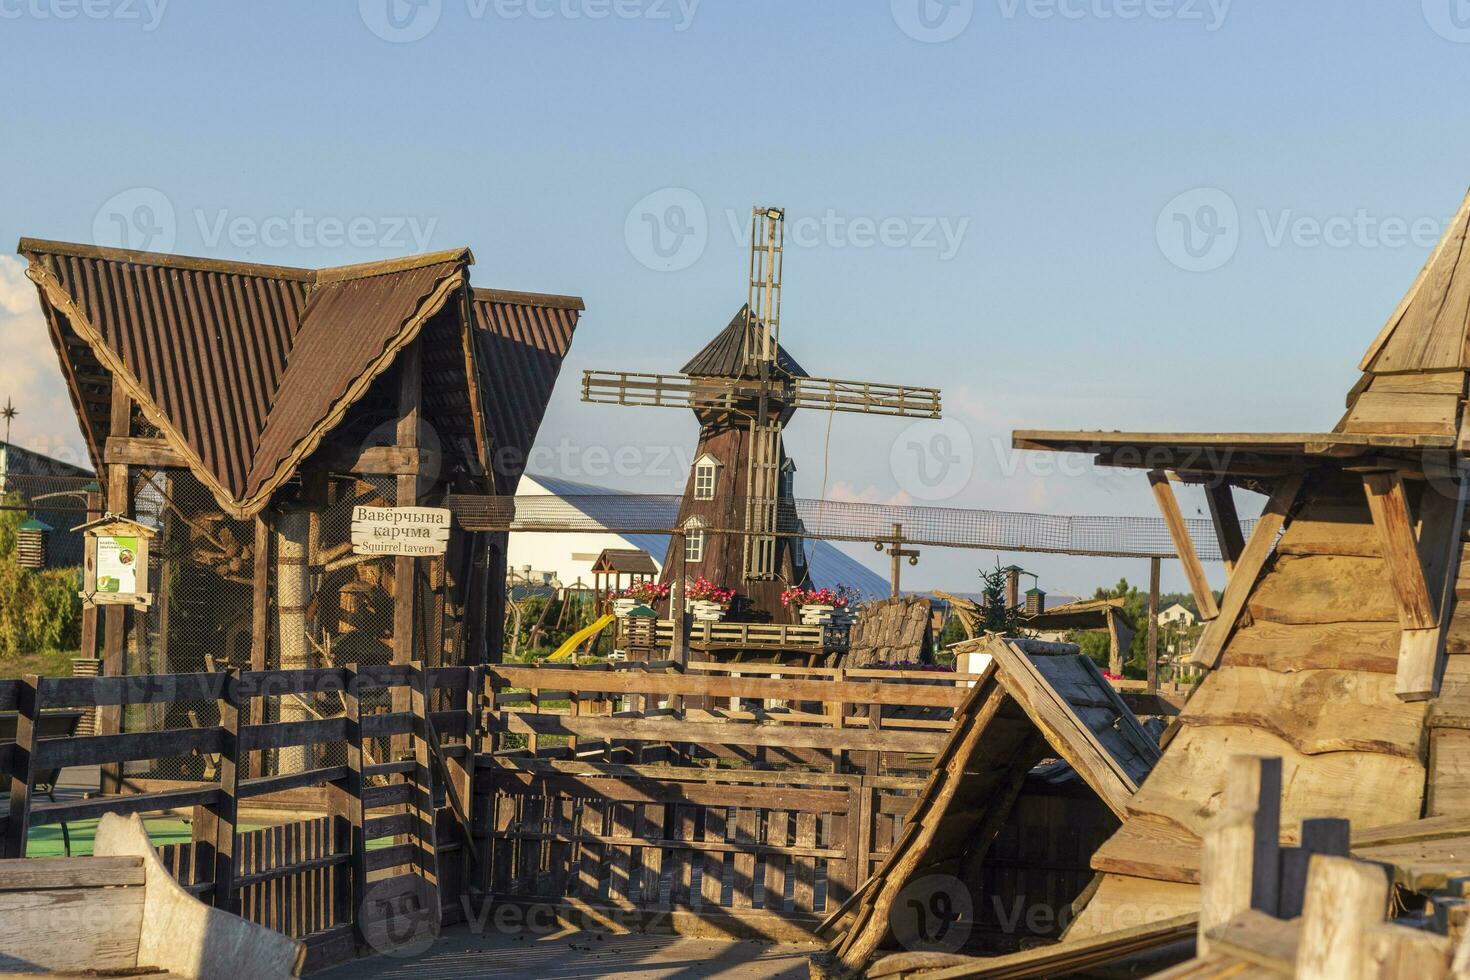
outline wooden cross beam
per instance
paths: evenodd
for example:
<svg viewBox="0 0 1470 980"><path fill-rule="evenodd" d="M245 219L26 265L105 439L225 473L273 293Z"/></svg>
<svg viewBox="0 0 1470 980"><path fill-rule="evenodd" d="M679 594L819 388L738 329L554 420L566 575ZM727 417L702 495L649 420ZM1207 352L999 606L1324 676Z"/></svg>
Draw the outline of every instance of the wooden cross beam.
<svg viewBox="0 0 1470 980"><path fill-rule="evenodd" d="M1201 619L1207 621L1215 619L1219 612L1214 596L1180 510L1178 502L1166 473L1155 470L1147 474L1156 500L1166 523L1177 554L1182 564L1197 604Z"/></svg>
<svg viewBox="0 0 1470 980"><path fill-rule="evenodd" d="M1400 700L1415 701L1431 699L1437 691L1444 645L1445 628L1454 606L1453 588L1458 569L1467 485L1462 473L1452 497L1432 483L1426 486L1420 504L1418 521L1413 520L1402 475L1388 470L1363 473L1364 491L1389 575L1402 630L1395 690Z"/></svg>
<svg viewBox="0 0 1470 980"><path fill-rule="evenodd" d="M1240 559L1245 543L1230 484L1222 481L1205 485L1208 505L1227 573L1227 579Z"/></svg>

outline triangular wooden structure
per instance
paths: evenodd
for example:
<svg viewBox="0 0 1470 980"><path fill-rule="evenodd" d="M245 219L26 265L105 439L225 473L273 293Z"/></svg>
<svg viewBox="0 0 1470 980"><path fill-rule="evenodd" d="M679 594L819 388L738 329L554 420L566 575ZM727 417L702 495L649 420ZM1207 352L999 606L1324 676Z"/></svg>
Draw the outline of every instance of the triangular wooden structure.
<svg viewBox="0 0 1470 980"><path fill-rule="evenodd" d="M862 893L846 930L819 961L838 975L859 971L890 937L890 914L900 894L910 882L927 875L944 874L972 880L1021 790L1028 772L1046 757L1065 760L1120 820L1126 815L1126 803L1159 758L1158 747L1095 666L1084 655L1029 655L1026 641L992 636L960 645L993 658L955 718L951 734L907 820L902 836Z"/></svg>
<svg viewBox="0 0 1470 980"><path fill-rule="evenodd" d="M1470 209L1467 203L1362 362L1364 377L1349 395L1349 413L1332 432L1267 434L1220 433L1016 432L1015 447L1093 453L1101 464L1146 469L1193 586L1208 588L1173 496L1172 482L1201 483L1207 493L1229 580L1195 650L1195 661L1210 671L1178 718L1151 778L1127 804L1128 818L1091 861L1105 876L1066 938L1074 942L1136 924L1140 907L1160 919L1199 907L1200 838L1222 808L1227 759L1240 754L1282 758L1282 826L1289 837L1305 818L1339 817L1365 830L1470 809L1464 759L1470 748L1470 608L1460 607L1467 487L1463 427L1470 328ZM1265 493L1268 503L1248 538L1242 534L1231 493L1235 487Z"/></svg>

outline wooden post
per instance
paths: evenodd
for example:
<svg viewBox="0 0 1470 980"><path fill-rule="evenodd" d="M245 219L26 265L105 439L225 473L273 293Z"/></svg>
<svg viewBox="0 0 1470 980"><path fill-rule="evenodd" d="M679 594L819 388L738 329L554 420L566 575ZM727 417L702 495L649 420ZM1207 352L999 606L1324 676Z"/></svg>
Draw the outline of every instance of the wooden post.
<svg viewBox="0 0 1470 980"><path fill-rule="evenodd" d="M1164 518L1176 551L1196 600L1201 620L1215 619L1219 613L1214 597L1181 512L1175 494L1166 474L1160 471L1152 471L1147 475L1157 503Z"/></svg>
<svg viewBox="0 0 1470 980"><path fill-rule="evenodd" d="M410 812L414 815L412 840L415 846L415 867L422 884L421 893L433 927L436 933L442 917L437 856L434 798L434 771L431 756L429 724L429 687L424 662L415 660L412 664L412 678L409 690L413 719L412 746L414 767L412 771Z"/></svg>
<svg viewBox="0 0 1470 980"><path fill-rule="evenodd" d="M89 604L83 607L81 618L80 657L93 660L98 660L98 606ZM92 522L102 517L102 494L97 491L88 491L86 495L87 521ZM98 708L94 707L88 709L90 716L90 730L95 733L97 729Z"/></svg>
<svg viewBox="0 0 1470 980"><path fill-rule="evenodd" d="M132 612L124 605L108 605L104 613L104 646L101 676L118 676L126 673L126 639L132 620ZM106 510L113 515L130 516L132 507L129 467L125 464L106 465ZM114 384L111 398L110 435L125 437L129 435L132 401L120 385ZM98 708L97 731L99 735L119 734L122 729L122 705L106 705ZM100 766L100 789L103 794L114 794L121 791L123 765L119 763Z"/></svg>
<svg viewBox="0 0 1470 980"><path fill-rule="evenodd" d="M1224 805L1201 842L1201 906L1198 940L1201 955L1208 955L1208 933L1250 908L1273 916L1277 914L1280 890L1279 833L1281 797L1281 759L1233 755L1228 764Z"/></svg>
<svg viewBox="0 0 1470 980"><path fill-rule="evenodd" d="M196 875L209 865L213 886L212 901L215 907L238 915L238 897L234 886L238 804L240 701L240 671L232 668L226 670L219 702L221 736L219 797L216 803L197 808L192 835L196 843L195 858Z"/></svg>
<svg viewBox="0 0 1470 980"><path fill-rule="evenodd" d="M270 545L271 529L263 512L254 519L254 546L252 576L252 628L250 654L250 670L255 671L267 670L267 662L270 596L269 589Z"/></svg>
<svg viewBox="0 0 1470 980"><path fill-rule="evenodd" d="M1148 600L1147 647L1146 674L1147 682L1147 692L1152 695L1158 693L1158 623L1160 592L1161 558L1153 557L1150 561L1150 579Z"/></svg>
<svg viewBox="0 0 1470 980"><path fill-rule="evenodd" d="M898 597L901 593L901 558L899 554L902 541L902 525L896 522L893 526L893 543L890 550L891 560L891 596Z"/></svg>
<svg viewBox="0 0 1470 980"><path fill-rule="evenodd" d="M1208 505L1227 573L1227 582L1244 549L1244 539L1230 484L1222 479L1219 483L1205 484Z"/></svg>
<svg viewBox="0 0 1470 980"><path fill-rule="evenodd" d="M16 740L11 747L11 779L9 799L9 813L0 854L7 858L25 858L28 837L31 800L36 768L34 756L40 678L32 673L20 679L17 692L17 723Z"/></svg>
<svg viewBox="0 0 1470 980"><path fill-rule="evenodd" d="M1350 821L1339 818L1315 818L1302 820L1299 846L1281 849L1281 886L1277 918L1291 919L1301 915L1305 896L1310 859L1315 854L1343 857L1350 855Z"/></svg>
<svg viewBox="0 0 1470 980"><path fill-rule="evenodd" d="M281 670L300 670L310 667L308 657L307 614L310 597L309 569L307 563L307 541L310 524L309 513L298 507L287 507L274 516L275 598L275 629ZM277 771L282 773L307 771L313 767L313 745L297 745L277 750ZM282 695L279 699L279 721L299 723L310 719L308 708L297 697Z"/></svg>
<svg viewBox="0 0 1470 980"><path fill-rule="evenodd" d="M333 925L353 924L361 943L360 907L365 898L367 887L366 853L363 820L363 750L361 728L359 667L354 663L342 667L344 682L343 700L344 705L347 776L339 783L331 783L326 786L327 808L331 823L334 854L347 854L350 860L334 872L333 893Z"/></svg>
<svg viewBox="0 0 1470 980"><path fill-rule="evenodd" d="M674 568L671 576L670 609L670 617L672 624L671 646L668 657L683 666L689 662L688 633L688 622L685 606L685 583L687 572L685 546L685 534L681 531L675 531L672 540L672 548L674 556Z"/></svg>
<svg viewBox="0 0 1470 980"><path fill-rule="evenodd" d="M400 381L396 443L400 449L417 450L422 394L422 340L414 340L399 356ZM413 661L414 646L416 575L415 558L397 555L394 559L394 590L392 663L407 664ZM395 503L399 506L412 506L418 503L417 493L418 469L415 464L411 472L397 475ZM396 686L392 692L392 710L397 713L409 710L410 695L408 690ZM401 758L408 750L408 742L402 735L393 739L392 757Z"/></svg>
<svg viewBox="0 0 1470 980"><path fill-rule="evenodd" d="M1345 858L1318 855L1311 857L1296 964L1296 977L1300 980L1368 980L1373 976L1365 947L1371 930L1383 922L1388 907L1389 883L1382 867Z"/></svg>

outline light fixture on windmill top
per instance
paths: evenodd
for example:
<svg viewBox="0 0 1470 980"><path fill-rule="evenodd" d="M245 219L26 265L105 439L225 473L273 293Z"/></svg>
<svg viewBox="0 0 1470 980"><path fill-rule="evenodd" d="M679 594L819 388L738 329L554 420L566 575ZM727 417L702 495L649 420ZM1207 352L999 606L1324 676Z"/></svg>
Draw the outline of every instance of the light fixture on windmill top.
<svg viewBox="0 0 1470 980"><path fill-rule="evenodd" d="M941 392L933 388L810 377L781 345L781 303L784 256L784 210L757 206L752 213L747 302L733 320L676 374L586 371L583 380L583 400L591 403L688 408L695 412L701 427L696 466L683 495L677 527L703 526L698 573L707 579L739 589L756 609L780 615L782 588L807 584L807 572L796 510L781 433L797 408L908 418L940 418Z"/></svg>

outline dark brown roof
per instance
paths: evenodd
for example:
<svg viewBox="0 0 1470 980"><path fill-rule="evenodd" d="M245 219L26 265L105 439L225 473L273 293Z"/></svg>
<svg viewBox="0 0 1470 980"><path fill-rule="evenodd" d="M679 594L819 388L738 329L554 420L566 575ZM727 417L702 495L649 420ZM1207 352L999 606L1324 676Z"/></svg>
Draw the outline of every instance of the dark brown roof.
<svg viewBox="0 0 1470 980"><path fill-rule="evenodd" d="M752 376L745 363L746 336L752 332L749 325L752 320L747 303L735 316L727 327L722 331L681 369L682 374L699 377L738 378ZM777 345L777 369L790 377L808 377L806 373L784 348Z"/></svg>
<svg viewBox="0 0 1470 980"><path fill-rule="evenodd" d="M633 549L605 549L593 564L593 570L597 572L613 572L623 574L638 574L657 575L658 569L652 557L645 551Z"/></svg>
<svg viewBox="0 0 1470 980"><path fill-rule="evenodd" d="M93 461L101 465L114 381L123 385L148 421L183 455L226 510L238 517L253 515L436 314L452 319L442 331L461 351L453 378L461 391L432 396L440 411L478 418L483 385L499 381L488 397L503 404L488 424L454 420L452 427L469 441L530 446L556 375L542 363L529 363L521 351L481 351L472 382L464 370L473 358L465 337L464 312L472 304L468 294L469 249L329 269L313 270L189 258L23 239L18 249L28 260ZM489 296L517 296L523 319L549 318L559 325L551 341L558 367L582 302L574 298L485 293ZM527 372L534 376L514 387L514 376Z"/></svg>
<svg viewBox="0 0 1470 980"><path fill-rule="evenodd" d="M488 425L493 435L492 466L498 491L512 494L523 471L584 304L580 299L518 292L475 289L471 305L481 372L485 380L482 388Z"/></svg>

